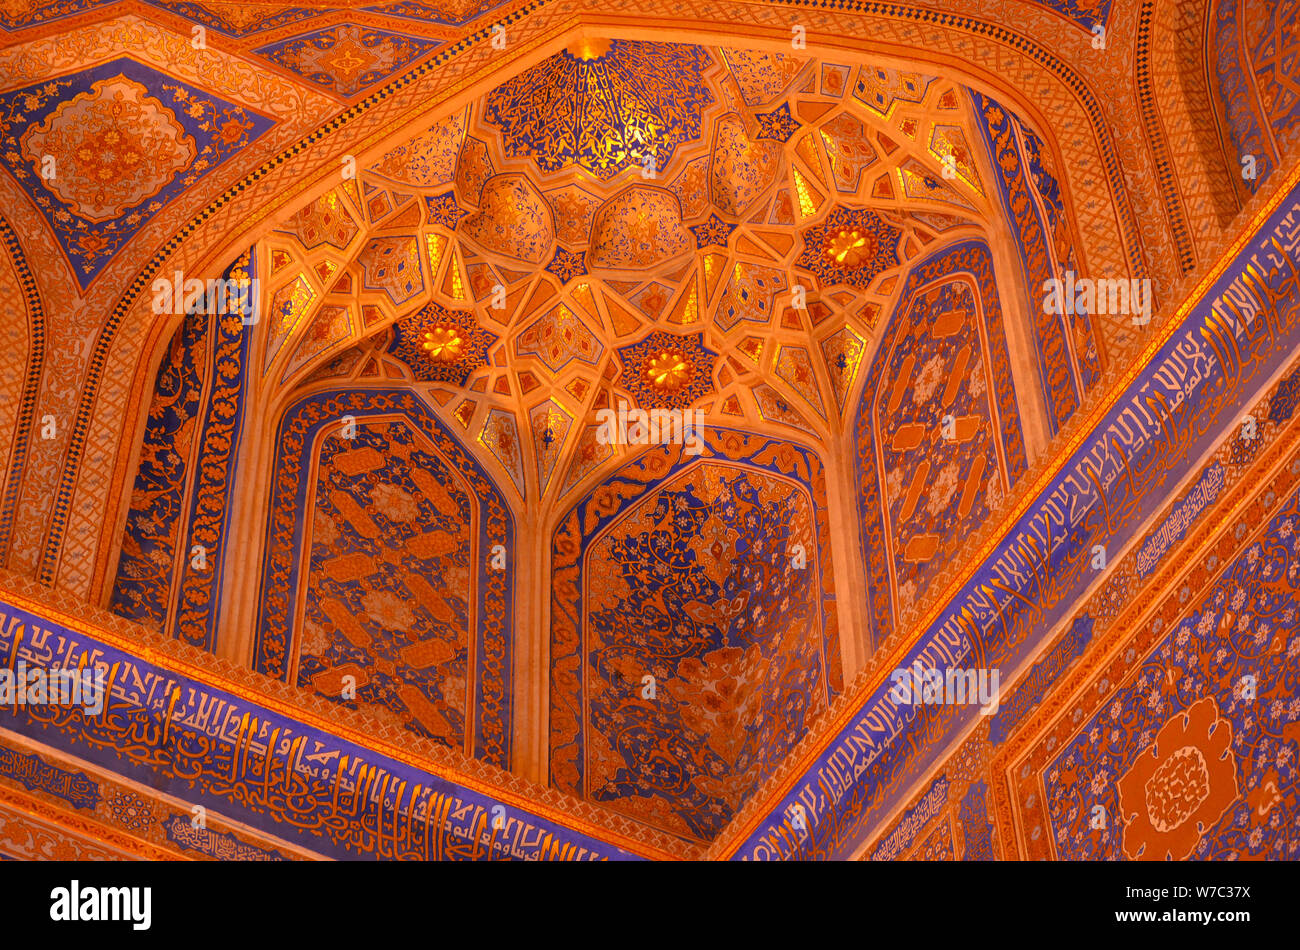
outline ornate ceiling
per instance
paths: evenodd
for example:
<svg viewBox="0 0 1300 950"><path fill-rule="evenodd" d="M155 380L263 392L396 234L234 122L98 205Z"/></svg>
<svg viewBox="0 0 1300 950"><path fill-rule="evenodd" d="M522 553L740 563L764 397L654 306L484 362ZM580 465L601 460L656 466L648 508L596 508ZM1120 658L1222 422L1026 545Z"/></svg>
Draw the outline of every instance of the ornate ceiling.
<svg viewBox="0 0 1300 950"><path fill-rule="evenodd" d="M997 221L971 147L971 101L955 86L921 74L829 64L783 55L633 41L580 42L545 60L400 146L302 211L257 246L269 263L264 306L274 323L262 371L286 388L304 379L394 373L421 385L522 500L554 503L617 451L596 441L594 411L624 402L636 407L693 409L732 424L780 423L789 436L817 444L836 443L869 346L900 293L907 266L940 238L985 236ZM680 84L659 85L650 62L665 62ZM666 376L652 373L667 353L676 369ZM943 176L943 158L952 154L954 173Z"/></svg>
<svg viewBox="0 0 1300 950"><path fill-rule="evenodd" d="M321 821L265 800L275 830L233 812L222 851L403 856L322 817L379 773L422 791L377 801L397 812L508 808L518 851L545 856L1010 856L1041 851L1034 822L1051 821L1054 857L1273 847L1213 833L1185 844L1131 818L1189 690L1178 686L1106 767L1127 834L1088 838L1072 805L1088 735L1042 718L1098 678L1119 638L1176 588L1150 533L1212 491L1225 498L1283 470L1262 448L1290 451L1289 316L1252 323L1263 291L1228 280L1281 274L1295 112L1289 6L980 2L961 15L898 7L832 11L795 5L539 2L260 4L33 0L0 6L0 293L10 305L0 355L5 468L0 523L6 609L86 638L134 669L139 717L203 733L219 702L251 711L210 741L235 741L224 785L206 778L220 758L137 762L102 723L95 757L41 762L92 781L99 843L139 832L163 853L219 848L166 830L189 798L231 810L251 743ZM991 719L917 715L893 722L877 695L890 670L944 652L1002 670L1007 711ZM1045 284L1075 279L1150 285L1156 319L1045 308ZM126 829L111 804L138 793L113 778L125 761L171 776L148 829ZM1280 481L1255 518L1205 564L1205 584L1228 568L1291 489ZM1257 404L1260 444L1232 449L1229 407ZM231 307L194 307L186 279L231 286ZM1110 675L1120 705L1147 698L1149 670ZM417 849L481 846L476 818ZM1202 730L1239 710L1226 700L1192 710L1182 729ZM1074 744L1069 763L1039 743L1049 725ZM153 686L175 674L193 691L155 702ZM1041 790L1002 777L1030 756ZM1239 794L1214 774L1216 822ZM1270 775L1283 810L1293 807L1291 772ZM1283 689L1277 753L1293 738ZM1240 256L1273 234L1266 265ZM1281 593L1266 624L1290 629Z"/></svg>

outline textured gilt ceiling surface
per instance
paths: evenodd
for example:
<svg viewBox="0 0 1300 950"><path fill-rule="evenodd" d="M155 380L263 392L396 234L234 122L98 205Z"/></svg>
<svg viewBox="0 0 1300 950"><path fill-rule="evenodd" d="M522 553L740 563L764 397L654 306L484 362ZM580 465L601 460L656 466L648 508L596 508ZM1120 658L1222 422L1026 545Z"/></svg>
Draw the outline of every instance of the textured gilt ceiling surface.
<svg viewBox="0 0 1300 950"><path fill-rule="evenodd" d="M696 408L736 424L782 423L791 437L833 445L882 315L898 296L907 264L938 239L988 234L992 212L968 138L970 102L956 86L919 73L826 64L795 56L633 41L582 42L545 60L401 146L294 216L261 244L270 263L266 301L272 325L264 372L278 382L383 371L363 355L367 346L404 377L435 389L434 399L526 500L560 498L613 452L596 442L593 410L614 406ZM484 435L496 405L512 409L506 440ZM943 158L951 153L953 173L943 176ZM673 373L657 379L657 360Z"/></svg>

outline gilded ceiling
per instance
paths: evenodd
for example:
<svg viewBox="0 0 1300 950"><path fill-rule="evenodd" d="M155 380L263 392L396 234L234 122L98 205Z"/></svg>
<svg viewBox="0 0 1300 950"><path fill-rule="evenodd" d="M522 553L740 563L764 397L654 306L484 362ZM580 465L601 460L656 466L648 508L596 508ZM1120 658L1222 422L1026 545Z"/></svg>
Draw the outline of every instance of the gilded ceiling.
<svg viewBox="0 0 1300 950"><path fill-rule="evenodd" d="M734 422L777 421L816 443L837 440L866 347L895 298L907 265L942 235L986 236L994 219L968 140L972 105L959 88L924 75L823 63L784 55L633 41L581 42L539 63L410 140L295 215L289 227L264 239L266 310L272 321L264 372L282 382L368 370L356 341L365 339L381 361L404 357L403 377L441 386L434 399L527 500L556 498L612 454L594 441L593 411L625 401L640 407L696 408ZM485 417L492 404L523 405L507 442L482 437ZM663 61L680 83L660 85L646 63ZM616 128L600 116L630 113L636 117Z"/></svg>

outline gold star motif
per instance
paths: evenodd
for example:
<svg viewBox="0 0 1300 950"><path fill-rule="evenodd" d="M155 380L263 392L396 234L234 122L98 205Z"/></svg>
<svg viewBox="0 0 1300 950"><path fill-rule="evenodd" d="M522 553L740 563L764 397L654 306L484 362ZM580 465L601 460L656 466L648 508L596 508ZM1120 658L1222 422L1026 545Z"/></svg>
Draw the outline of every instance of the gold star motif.
<svg viewBox="0 0 1300 950"><path fill-rule="evenodd" d="M645 370L645 377L652 387L662 392L669 392L677 390L685 383L690 372L690 366L684 355L679 350L663 350L651 358Z"/></svg>
<svg viewBox="0 0 1300 950"><path fill-rule="evenodd" d="M440 325L423 334L421 345L433 362L446 364L454 362L460 358L463 348L463 341L456 328Z"/></svg>
<svg viewBox="0 0 1300 950"><path fill-rule="evenodd" d="M877 248L877 241L874 235L857 228L841 229L827 240L822 252L838 264L849 267L859 267L874 256Z"/></svg>

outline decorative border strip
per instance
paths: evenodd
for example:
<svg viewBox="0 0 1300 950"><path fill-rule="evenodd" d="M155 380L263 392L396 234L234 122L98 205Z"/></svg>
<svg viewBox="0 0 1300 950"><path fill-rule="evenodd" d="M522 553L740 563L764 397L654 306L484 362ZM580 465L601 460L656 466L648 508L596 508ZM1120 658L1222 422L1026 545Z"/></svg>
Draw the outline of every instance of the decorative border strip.
<svg viewBox="0 0 1300 950"><path fill-rule="evenodd" d="M1086 702L1100 703L1111 692L1097 693L1088 688L1118 661L1119 653L1144 636L1161 636L1145 628L1155 619L1160 621L1166 634L1221 580L1223 566L1229 566L1266 532L1275 517L1295 497L1297 477L1300 472L1300 422L1294 422L1243 472L1211 518L1197 528L1195 538L1184 545L1181 554L1149 588L1153 596L1132 599L1112 620L1103 637L1095 643L1089 662L1076 666L1048 700L992 759L990 766L999 834L1009 858L1023 859L1030 845L1023 834L1016 792L1017 768L1038 750L1042 737L1061 724L1065 711ZM1219 568L1206 569L1204 555L1212 553L1219 558ZM1140 648L1133 662L1140 665L1146 658L1146 649Z"/></svg>
<svg viewBox="0 0 1300 950"><path fill-rule="evenodd" d="M1155 0L1143 0L1139 18L1135 56L1135 79L1141 116L1146 140L1150 145L1156 171L1157 184L1160 190L1177 252L1179 265L1183 274L1190 273L1196 265L1195 248L1191 238L1165 133L1151 86L1150 65L1150 49L1152 25L1155 9Z"/></svg>
<svg viewBox="0 0 1300 950"><path fill-rule="evenodd" d="M1136 567L1139 577L1149 574L1168 549L1181 541L1188 527L1209 507L1216 501L1224 483L1224 474L1222 466L1217 464L1205 471L1192 489L1188 491L1178 505L1169 514L1154 534L1149 537L1136 557Z"/></svg>
<svg viewBox="0 0 1300 950"><path fill-rule="evenodd" d="M1261 480L1254 478L1258 458L1286 455L1300 434L1300 421L1290 421L1295 408L1294 389L1300 379L1300 361L1291 363L1291 372L1248 409L1257 420L1267 415L1270 424L1259 429L1259 442L1247 443L1235 438L1222 443L1186 489L1170 497L1160 516L1109 571L1106 581L1076 610L1071 623L1040 656L1040 660L1012 682L986 734L979 727L947 756L940 768L954 774L980 768L993 784L995 807L1008 856L1014 857L1009 806L1001 783L1011 766L997 764L1026 743L1022 726L1044 715L1039 707L1061 707L1077 687L1060 688L1063 682L1075 683L1080 670L1091 667L1061 655L1073 651L1070 641L1082 635L1081 656L1101 642L1113 645L1112 629L1131 630L1155 595L1177 589L1179 577L1193 564L1176 543L1164 559L1157 577L1146 579L1139 576L1136 566L1141 547L1159 534L1159 528L1181 505L1210 470L1218 466L1225 469L1228 499L1238 498ZM1197 538L1186 543L1189 551L1220 536L1217 519L1206 520L1209 512L1203 510L1188 531ZM1036 672L1059 658L1066 661L1057 664L1050 682L1057 688L1043 696L1025 696L1023 691L1036 689ZM895 814L867 843L885 839L899 819ZM1258 447L1247 459L1234 462L1244 444ZM1001 731L998 722L1006 714L1018 720ZM1279 412L1287 400L1291 401L1284 417ZM1220 500L1220 506L1230 506L1235 502ZM909 803L919 802L919 792ZM995 748L1005 741L1007 748Z"/></svg>
<svg viewBox="0 0 1300 950"><path fill-rule="evenodd" d="M237 449L243 428L245 405L250 384L249 357L253 337L239 320L227 315L213 315L209 323L210 346L207 360L206 415L202 420L196 461L186 494L191 509L181 549L181 572L171 599L174 635L209 650L215 650L220 604L225 591L217 579L223 575L233 513L229 492L239 473L240 459ZM223 273L227 281L255 274L256 262L252 248ZM186 552L193 552L195 543L203 546L209 554L209 567L203 571L195 570ZM246 295L239 306L251 305Z"/></svg>
<svg viewBox="0 0 1300 950"><path fill-rule="evenodd" d="M29 819L55 826L68 836L106 851L153 861L174 860L176 856L172 853L106 825L90 817L73 814L49 802L10 786L0 785L0 807L10 807Z"/></svg>
<svg viewBox="0 0 1300 950"><path fill-rule="evenodd" d="M24 386L13 444L14 448L7 475L9 480L4 486L4 494L0 501L0 565L7 561L15 509L22 484L36 404L45 358L45 315L37 283L29 267L21 244L5 217L0 213L0 238L8 252L24 292L29 325L32 335L32 356L28 363L28 374Z"/></svg>
<svg viewBox="0 0 1300 950"><path fill-rule="evenodd" d="M20 782L27 790L39 790L64 799L76 808L94 810L100 799L98 787L84 771L73 772L48 763L35 753L26 754L4 746L0 746L0 777Z"/></svg>

